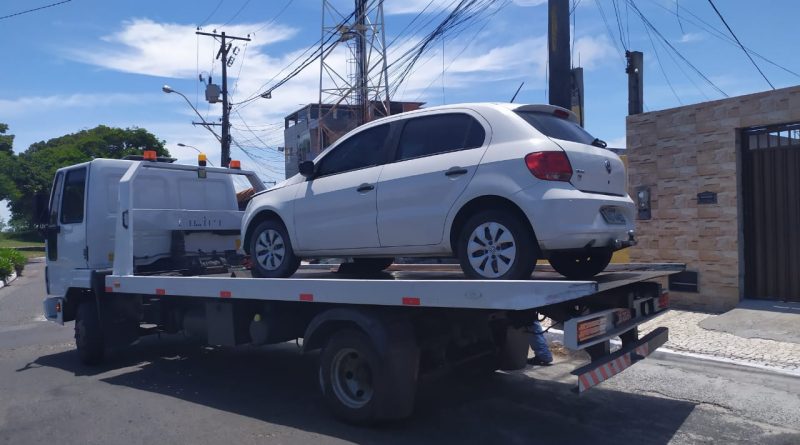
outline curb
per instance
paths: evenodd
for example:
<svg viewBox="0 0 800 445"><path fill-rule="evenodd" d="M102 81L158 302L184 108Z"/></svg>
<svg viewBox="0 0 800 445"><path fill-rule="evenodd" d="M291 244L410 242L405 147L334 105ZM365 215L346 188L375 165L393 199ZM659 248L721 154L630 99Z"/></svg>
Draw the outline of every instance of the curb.
<svg viewBox="0 0 800 445"><path fill-rule="evenodd" d="M779 374L795 377L800 377L800 370L789 370L782 368L757 363L753 363L745 361L713 356L709 355L670 349L668 347L662 346L652 353L652 357L656 358L660 355L667 356L671 355L687 357L705 361L730 364L764 370ZM550 329L544 334L549 342L556 341L563 344L563 330ZM617 345L622 344L618 341L612 340L612 344Z"/></svg>
<svg viewBox="0 0 800 445"><path fill-rule="evenodd" d="M12 273L8 278L6 281L0 280L0 288L7 286L17 278L17 276L16 272L12 272Z"/></svg>

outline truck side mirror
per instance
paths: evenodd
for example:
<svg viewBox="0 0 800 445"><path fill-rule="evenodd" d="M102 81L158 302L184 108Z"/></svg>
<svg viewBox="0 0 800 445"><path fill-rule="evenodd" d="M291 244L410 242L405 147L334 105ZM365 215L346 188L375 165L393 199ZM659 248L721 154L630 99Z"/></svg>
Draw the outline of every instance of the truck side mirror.
<svg viewBox="0 0 800 445"><path fill-rule="evenodd" d="M299 173L303 176L307 178L311 178L314 174L314 163L311 161L304 161L299 164Z"/></svg>

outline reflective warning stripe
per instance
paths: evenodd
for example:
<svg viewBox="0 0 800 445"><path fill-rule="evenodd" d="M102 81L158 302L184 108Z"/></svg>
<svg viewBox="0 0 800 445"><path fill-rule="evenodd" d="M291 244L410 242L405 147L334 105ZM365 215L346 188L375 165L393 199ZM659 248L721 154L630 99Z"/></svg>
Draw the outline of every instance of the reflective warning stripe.
<svg viewBox="0 0 800 445"><path fill-rule="evenodd" d="M220 298L231 298L232 294L230 291L226 291L222 290L224 291L220 291Z"/></svg>
<svg viewBox="0 0 800 445"><path fill-rule="evenodd" d="M404 305L419 306L421 303L419 298L415 297L403 297L402 300L402 304Z"/></svg>
<svg viewBox="0 0 800 445"><path fill-rule="evenodd" d="M105 288L105 292L113 292L113 287L106 286Z"/></svg>
<svg viewBox="0 0 800 445"><path fill-rule="evenodd" d="M299 295L299 300L301 301L312 302L314 301L314 297L313 294L307 293L302 293L300 294Z"/></svg>
<svg viewBox="0 0 800 445"><path fill-rule="evenodd" d="M166 293L165 289L157 288L155 291L156 295L165 295Z"/></svg>

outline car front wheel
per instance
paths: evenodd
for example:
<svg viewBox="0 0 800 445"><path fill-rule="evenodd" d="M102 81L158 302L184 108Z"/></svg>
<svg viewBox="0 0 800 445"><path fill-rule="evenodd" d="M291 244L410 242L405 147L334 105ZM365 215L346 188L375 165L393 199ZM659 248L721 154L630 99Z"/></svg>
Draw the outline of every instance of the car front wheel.
<svg viewBox="0 0 800 445"><path fill-rule="evenodd" d="M283 278L291 276L298 268L301 260L295 256L286 228L279 221L273 220L260 222L253 232L250 241L250 251L252 263L252 273L254 277L265 278Z"/></svg>
<svg viewBox="0 0 800 445"><path fill-rule="evenodd" d="M548 259L552 267L559 273L567 278L575 280L583 280L590 279L605 269L611 261L612 253L611 249L596 249L591 251L579 252L553 252Z"/></svg>
<svg viewBox="0 0 800 445"><path fill-rule="evenodd" d="M462 269L468 277L478 279L496 279L513 280L530 278L538 257L538 248L530 231L515 215L505 210L487 210L470 217L462 229L456 249Z"/></svg>

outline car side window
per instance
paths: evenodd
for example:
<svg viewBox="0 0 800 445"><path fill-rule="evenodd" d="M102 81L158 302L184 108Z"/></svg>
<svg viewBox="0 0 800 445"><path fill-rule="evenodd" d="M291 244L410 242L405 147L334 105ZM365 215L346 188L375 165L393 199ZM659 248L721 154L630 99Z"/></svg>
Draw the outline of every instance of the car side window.
<svg viewBox="0 0 800 445"><path fill-rule="evenodd" d="M61 223L68 224L79 223L83 221L84 213L84 203L86 176L86 168L81 168L68 171L65 178L63 196L61 204Z"/></svg>
<svg viewBox="0 0 800 445"><path fill-rule="evenodd" d="M389 134L389 124L383 124L353 135L331 151L321 160L317 170L317 176L326 176L377 165L385 163L386 157L384 148L386 140Z"/></svg>
<svg viewBox="0 0 800 445"><path fill-rule="evenodd" d="M485 132L482 125L470 115L462 113L448 113L410 119L406 122L400 137L397 156L397 160L403 160L460 150L480 147L484 144Z"/></svg>

